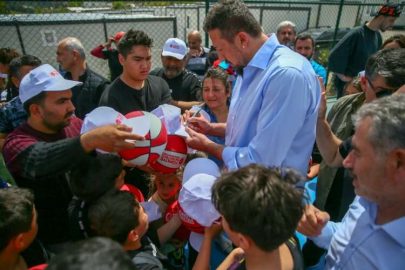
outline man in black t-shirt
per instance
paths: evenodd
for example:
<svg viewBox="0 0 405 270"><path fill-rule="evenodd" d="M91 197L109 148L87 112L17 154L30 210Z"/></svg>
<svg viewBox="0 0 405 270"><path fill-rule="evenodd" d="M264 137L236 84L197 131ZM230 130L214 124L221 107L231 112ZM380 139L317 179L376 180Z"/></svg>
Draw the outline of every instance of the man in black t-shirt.
<svg viewBox="0 0 405 270"><path fill-rule="evenodd" d="M124 191L113 190L102 197L92 204L89 210L89 218L91 226L97 235L110 238L120 243L130 256L137 269L169 269L170 265L168 260L158 249L160 245L169 240L175 231L179 228L181 223L180 219L177 214L167 223L158 230L158 233L149 229L148 221L148 217L143 208L134 197L132 193Z"/></svg>
<svg viewBox="0 0 405 270"><path fill-rule="evenodd" d="M126 114L134 111L141 110L150 112L155 109L160 105L169 103L171 99L168 85L163 79L155 76L149 76L151 65L151 49L153 41L147 34L141 31L130 29L121 39L118 45L119 56L119 60L123 67L123 72L105 91L101 97L100 102L100 106L108 106L125 115ZM148 179L147 173L137 168L128 171L124 181L137 187L143 193L144 197L148 197L149 189Z"/></svg>
<svg viewBox="0 0 405 270"><path fill-rule="evenodd" d="M197 94L201 88L201 81L196 74L184 68L187 60L187 48L185 42L177 38L171 38L166 41L163 49L161 57L163 67L157 68L150 73L150 75L154 75L163 78L168 83L172 98L171 104L185 110L189 109L194 105L198 104L197 99Z"/></svg>
<svg viewBox="0 0 405 270"><path fill-rule="evenodd" d="M343 89L346 83L348 82L360 72L364 69L367 59L373 54L379 50L382 44L382 38L379 30L383 32L394 25L395 21L401 14L401 7L397 4L389 3L380 6L378 10L372 15L376 16L369 22L354 28L347 34L343 38L332 50L329 56L329 70L336 73L334 84L337 89L337 97L339 98L343 96Z"/></svg>
<svg viewBox="0 0 405 270"><path fill-rule="evenodd" d="M137 30L131 29L121 39L118 46L119 56L119 60L123 67L123 74L114 81L106 90L103 94L100 100L100 106L107 106L112 108L125 115L130 112L138 110L151 111L155 109L160 105L170 102L170 93L168 85L163 79L153 76L149 76L151 65L151 54L152 40L146 33Z"/></svg>

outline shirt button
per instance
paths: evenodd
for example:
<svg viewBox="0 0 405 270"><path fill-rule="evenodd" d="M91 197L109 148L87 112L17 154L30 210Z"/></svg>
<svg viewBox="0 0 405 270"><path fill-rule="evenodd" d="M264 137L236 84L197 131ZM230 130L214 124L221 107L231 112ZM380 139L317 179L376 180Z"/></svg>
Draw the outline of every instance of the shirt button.
<svg viewBox="0 0 405 270"><path fill-rule="evenodd" d="M352 242L350 245L351 250L352 249L356 248L355 247L355 246Z"/></svg>

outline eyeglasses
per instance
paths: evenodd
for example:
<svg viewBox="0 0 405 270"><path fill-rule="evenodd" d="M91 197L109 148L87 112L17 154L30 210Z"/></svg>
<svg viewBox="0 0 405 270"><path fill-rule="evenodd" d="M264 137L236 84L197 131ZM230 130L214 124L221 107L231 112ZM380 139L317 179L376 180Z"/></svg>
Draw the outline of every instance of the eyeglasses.
<svg viewBox="0 0 405 270"><path fill-rule="evenodd" d="M377 98L379 98L392 95L395 92L400 88L394 88L390 89L379 87L381 89L377 92L376 90L370 79L366 76L365 77L370 87L374 92Z"/></svg>

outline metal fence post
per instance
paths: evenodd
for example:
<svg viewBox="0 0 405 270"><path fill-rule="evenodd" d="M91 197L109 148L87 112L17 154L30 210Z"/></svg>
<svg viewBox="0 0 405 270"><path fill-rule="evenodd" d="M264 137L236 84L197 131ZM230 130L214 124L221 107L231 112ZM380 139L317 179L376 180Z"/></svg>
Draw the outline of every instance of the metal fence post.
<svg viewBox="0 0 405 270"><path fill-rule="evenodd" d="M108 37L109 37L107 32L106 19L104 15L103 17L103 26L104 30L105 40L108 41Z"/></svg>
<svg viewBox="0 0 405 270"><path fill-rule="evenodd" d="M205 47L207 47L208 49L209 45L209 37L208 33L205 33ZM207 15L209 8L209 0L205 0L205 15Z"/></svg>
<svg viewBox="0 0 405 270"><path fill-rule="evenodd" d="M335 28L333 39L332 46L331 48L333 48L336 42L337 35L339 28L339 26L341 18L344 2L344 0L341 0L340 2L338 14Z"/></svg>
<svg viewBox="0 0 405 270"><path fill-rule="evenodd" d="M19 25L18 19L15 17L14 16L13 20L15 24L18 37L22 51L23 55L27 54L26 53L22 37L20 30Z"/></svg>

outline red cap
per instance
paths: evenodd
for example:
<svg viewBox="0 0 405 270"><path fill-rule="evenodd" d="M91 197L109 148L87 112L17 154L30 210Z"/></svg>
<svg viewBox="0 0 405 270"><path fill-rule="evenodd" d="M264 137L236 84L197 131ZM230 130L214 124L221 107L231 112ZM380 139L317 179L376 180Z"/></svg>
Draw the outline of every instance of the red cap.
<svg viewBox="0 0 405 270"><path fill-rule="evenodd" d="M125 34L125 32L121 31L122 32L118 32L115 36L115 41L118 42Z"/></svg>

